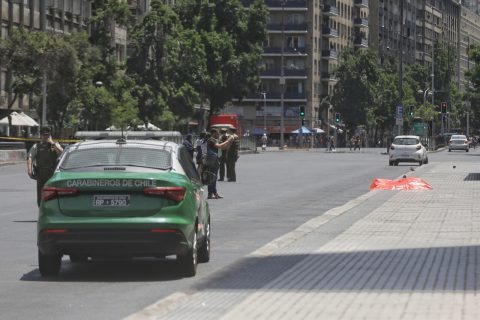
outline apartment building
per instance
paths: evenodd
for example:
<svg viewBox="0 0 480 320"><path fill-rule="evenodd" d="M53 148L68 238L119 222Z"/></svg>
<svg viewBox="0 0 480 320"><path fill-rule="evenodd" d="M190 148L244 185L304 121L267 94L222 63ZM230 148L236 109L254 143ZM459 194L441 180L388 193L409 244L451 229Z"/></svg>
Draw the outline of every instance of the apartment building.
<svg viewBox="0 0 480 320"><path fill-rule="evenodd" d="M466 6L462 6L461 10L460 33L459 45L458 64L458 79L459 87L462 92L465 90L467 83L465 76L465 72L469 70L474 66L473 62L469 60L468 51L470 46L480 44L480 16L477 12L477 10L472 10ZM475 9L475 6L470 8Z"/></svg>
<svg viewBox="0 0 480 320"><path fill-rule="evenodd" d="M480 0L463 0L461 5L474 13L480 13Z"/></svg>
<svg viewBox="0 0 480 320"><path fill-rule="evenodd" d="M401 1L383 0L375 0L379 5L378 20L371 24L372 42L378 36L378 48L380 63L381 65L387 56L392 55L398 58L402 57L403 67L409 64L418 63L424 64L430 67L433 61L434 49L436 45L442 47L448 47L458 51L460 31L460 2L456 0L405 0ZM455 80L459 82L458 71ZM370 19L377 19L376 15Z"/></svg>
<svg viewBox="0 0 480 320"><path fill-rule="evenodd" d="M362 0L283 0L265 0L269 10L267 29L267 39L263 45L263 60L264 68L261 74L262 85L257 92L253 92L240 101L235 99L223 112L239 114L243 117L245 128L256 134L267 132L277 139L282 129L285 134L299 128L301 121L299 114L299 106L305 106L305 126L315 127L320 125L319 118L326 119L328 111L321 108L321 100L331 94L336 81L334 74L340 52L349 45L358 48L368 48L368 0ZM244 6L250 6L250 0L243 0Z"/></svg>

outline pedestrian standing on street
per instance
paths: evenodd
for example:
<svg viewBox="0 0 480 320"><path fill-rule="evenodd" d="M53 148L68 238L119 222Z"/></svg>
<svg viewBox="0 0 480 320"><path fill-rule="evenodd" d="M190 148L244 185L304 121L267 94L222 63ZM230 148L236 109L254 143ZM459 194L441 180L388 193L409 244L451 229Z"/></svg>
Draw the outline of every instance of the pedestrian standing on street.
<svg viewBox="0 0 480 320"><path fill-rule="evenodd" d="M237 161L239 157L238 153L239 149L239 138L236 134L236 129L231 127L230 132L230 137L232 140L231 144L228 149L227 152L227 176L228 182L234 182L236 181L236 177L235 166Z"/></svg>
<svg viewBox="0 0 480 320"><path fill-rule="evenodd" d="M268 140L268 138L266 134L265 132L261 138L262 146L262 151L266 151L267 144Z"/></svg>
<svg viewBox="0 0 480 320"><path fill-rule="evenodd" d="M354 146L354 151L358 148L360 152L360 137L358 135L355 137Z"/></svg>
<svg viewBox="0 0 480 320"><path fill-rule="evenodd" d="M57 160L63 151L63 149L60 144L53 141L51 135L51 128L47 127L43 127L40 131L41 136L41 140L31 148L27 157L27 172L30 178L37 180L37 205L40 206L41 198L41 192L44 185L53 175L57 162Z"/></svg>
<svg viewBox="0 0 480 320"><path fill-rule="evenodd" d="M217 160L213 168L207 168L212 171L216 175L218 172L218 150L227 150L230 146L233 141L233 137L229 137L226 142L220 143L218 142L219 137L219 133L217 129L213 129L210 131L211 137L207 140L206 147L207 147L206 154L210 156L216 156ZM218 194L216 184L216 176L212 183L208 185L208 199L219 199L224 198Z"/></svg>
<svg viewBox="0 0 480 320"><path fill-rule="evenodd" d="M332 136L330 137L329 146L329 151L335 151L335 146L334 137Z"/></svg>
<svg viewBox="0 0 480 320"><path fill-rule="evenodd" d="M224 181L225 173L226 169L227 151L225 150L219 150L219 167L220 165L219 172L219 177L218 181ZM227 131L224 127L219 131L221 132L220 139L219 139L221 144L222 143L228 140L228 136Z"/></svg>
<svg viewBox="0 0 480 320"><path fill-rule="evenodd" d="M203 154L202 149L202 144L204 143L205 137L206 132L201 132L198 138L195 143L196 158L197 170L199 173L200 174L201 173L202 157Z"/></svg>
<svg viewBox="0 0 480 320"><path fill-rule="evenodd" d="M187 134L185 140L183 141L183 145L186 149L190 155L193 162L194 150L194 149L192 141L192 134Z"/></svg>

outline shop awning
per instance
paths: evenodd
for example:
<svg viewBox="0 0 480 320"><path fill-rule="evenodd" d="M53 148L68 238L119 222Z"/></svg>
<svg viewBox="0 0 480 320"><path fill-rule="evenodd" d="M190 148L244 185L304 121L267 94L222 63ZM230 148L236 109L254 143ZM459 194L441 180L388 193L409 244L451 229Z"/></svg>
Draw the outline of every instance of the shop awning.
<svg viewBox="0 0 480 320"><path fill-rule="evenodd" d="M22 112L18 112L14 111L10 114L12 123L13 126L17 126L34 127L40 126L39 125L34 119ZM8 125L9 124L8 117L8 115L0 120L0 124L4 125Z"/></svg>

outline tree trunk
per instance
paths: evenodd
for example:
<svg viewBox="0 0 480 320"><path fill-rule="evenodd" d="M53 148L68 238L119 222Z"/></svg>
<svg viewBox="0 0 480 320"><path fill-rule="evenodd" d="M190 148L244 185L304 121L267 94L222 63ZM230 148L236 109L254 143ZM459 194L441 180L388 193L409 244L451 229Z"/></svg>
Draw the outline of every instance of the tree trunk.
<svg viewBox="0 0 480 320"><path fill-rule="evenodd" d="M8 136L12 135L11 134L12 126L12 121L11 112L10 114L11 109L17 98L18 94L16 93L14 93L13 99L11 99L10 103L9 103L7 108L8 116Z"/></svg>

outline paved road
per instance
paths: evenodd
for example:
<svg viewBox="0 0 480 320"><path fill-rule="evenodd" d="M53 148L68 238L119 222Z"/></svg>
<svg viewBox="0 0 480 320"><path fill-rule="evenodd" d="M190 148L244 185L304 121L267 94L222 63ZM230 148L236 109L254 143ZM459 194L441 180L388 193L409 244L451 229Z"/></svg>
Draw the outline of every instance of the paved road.
<svg viewBox="0 0 480 320"><path fill-rule="evenodd" d="M194 290L202 280L220 270L224 271L240 265L244 256L274 239L294 229L306 221L367 192L372 179L376 177L395 178L409 170L410 166L387 167L387 156L376 152L335 154L322 152L295 151L242 155L239 163L237 183L219 183L219 190L226 198L212 201L213 256L211 263L199 265L197 278L184 279L176 272L174 263L154 260L93 262L82 266L71 266L65 260L61 275L55 280L43 280L37 271L35 236L36 207L34 197L34 185L25 175L23 166L0 167L0 251L2 255L0 262L0 319L118 319L138 310L174 292ZM448 161L455 163L480 160L478 149L470 153L450 153L444 152L430 155L430 161Z"/></svg>

